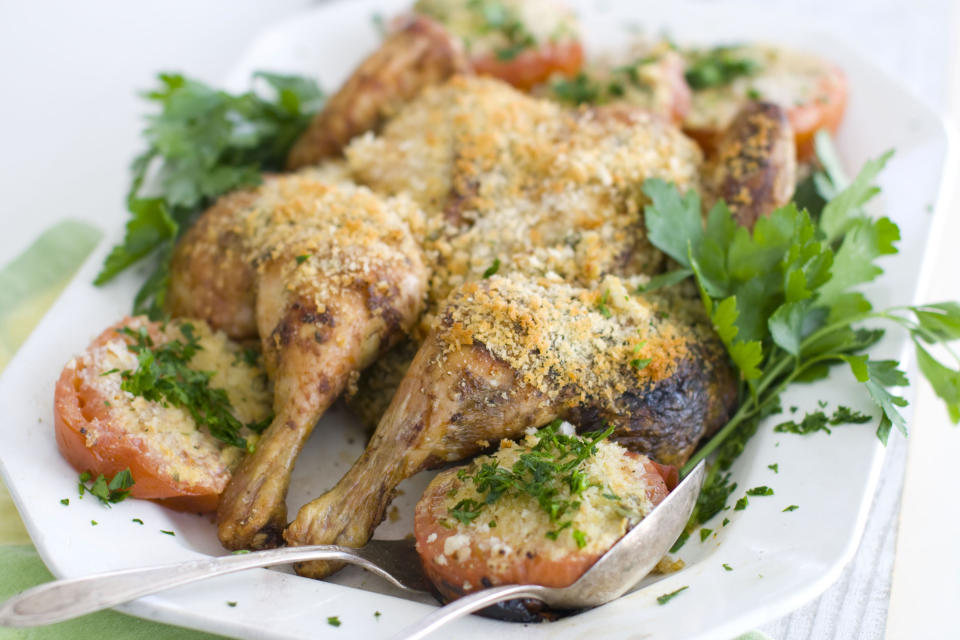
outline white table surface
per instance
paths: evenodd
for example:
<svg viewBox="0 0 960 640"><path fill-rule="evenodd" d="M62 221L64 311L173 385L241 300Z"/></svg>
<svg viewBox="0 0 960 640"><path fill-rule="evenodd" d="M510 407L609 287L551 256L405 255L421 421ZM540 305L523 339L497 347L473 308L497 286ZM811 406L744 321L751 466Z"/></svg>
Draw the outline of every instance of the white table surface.
<svg viewBox="0 0 960 640"><path fill-rule="evenodd" d="M127 163L140 150L139 135L144 104L135 92L151 86L156 70L178 70L211 83L222 77L245 46L264 25L315 4L306 0L229 0L142 2L107 0L89 3L0 1L0 142L4 151L0 159L0 265L8 262L48 226L66 217L88 221L108 230L124 223L123 198L128 179ZM960 456L960 431L950 428L943 410L923 385L917 395L903 509L900 502L908 445L901 437L892 438L878 492L859 552L838 583L816 600L761 630L777 640L882 638L935 638L960 637L960 632L943 618L960 600L960 552L954 539L960 528L948 471ZM950 64L956 11L950 0L893 1L769 0L844 40L889 73L901 77L915 93L936 109L944 112L952 100L946 77L959 71ZM934 280L924 284L933 299L960 299L960 254L950 240L960 238L960 216L954 216L940 249L940 268ZM749 8L749 1L727 2L732 14ZM955 82L952 105L960 108L960 82Z"/></svg>

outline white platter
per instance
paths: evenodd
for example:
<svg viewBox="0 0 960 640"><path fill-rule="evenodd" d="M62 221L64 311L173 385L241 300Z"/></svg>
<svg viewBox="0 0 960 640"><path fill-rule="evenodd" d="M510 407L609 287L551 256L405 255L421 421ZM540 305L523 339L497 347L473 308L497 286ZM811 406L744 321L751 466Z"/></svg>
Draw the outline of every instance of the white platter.
<svg viewBox="0 0 960 640"><path fill-rule="evenodd" d="M578 638L586 636L664 639L727 639L804 604L834 581L857 548L884 455L870 425L848 426L807 437L772 433L773 419L762 427L732 471L741 489L769 484L776 495L752 500L746 511L728 512L707 525L720 532L701 543L695 535L679 553L687 568L668 576L649 578L638 590L610 605L547 625L519 625L471 617L449 627L448 637ZM117 233L101 245L10 364L0 382L1 427L0 469L38 550L54 575L66 577L222 553L208 518L174 513L150 503L129 500L108 510L93 500L76 500L76 474L60 457L53 439L52 402L54 384L63 363L127 310L141 275L129 274L103 290L90 284ZM947 155L947 134L939 118L896 83L835 41L818 34L815 23L802 26L751 4L749 14L722 7L663 7L661 3L579 2L589 48L595 52L625 43L634 24L654 33L665 27L679 41L765 40L815 51L838 63L849 75L851 100L837 143L845 164L851 170L891 147L898 151L879 181L884 190L875 207L896 220L903 234L899 255L886 260L887 274L868 292L878 306L912 303L928 238L938 226L929 206L935 204ZM245 638L384 637L431 611L435 605L427 597L411 600L361 571L347 569L329 582L311 581L281 570L254 570L145 598L120 608L129 614ZM407 0L347 2L324 6L265 31L224 82L230 89L246 89L250 72L259 69L314 74L326 88L335 87L378 40L370 15L390 16L408 6ZM295 471L289 500L291 512L333 484L360 452L365 435L339 407L323 419ZM839 370L830 381L791 390L782 404L811 410L819 399L871 412L870 403L845 372ZM412 506L428 478L422 474L404 484L395 521L391 517L376 531L379 538L401 537L409 531ZM906 354L903 336L892 335L876 348L878 354L902 360ZM657 606L655 597L685 585L690 588L665 606ZM343 622L340 628L327 627L325 618L335 615ZM799 511L781 512L789 504L800 505ZM718 526L725 514L731 521L727 527ZM778 463L778 475L766 467ZM159 531L175 530L174 538Z"/></svg>

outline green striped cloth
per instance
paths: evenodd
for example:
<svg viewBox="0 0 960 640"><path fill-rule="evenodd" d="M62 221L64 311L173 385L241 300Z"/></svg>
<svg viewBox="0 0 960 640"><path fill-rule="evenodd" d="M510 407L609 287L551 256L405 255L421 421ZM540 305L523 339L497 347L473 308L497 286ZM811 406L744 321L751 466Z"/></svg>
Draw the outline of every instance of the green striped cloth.
<svg viewBox="0 0 960 640"><path fill-rule="evenodd" d="M91 225L69 220L60 223L45 232L24 252L0 270L0 372L102 237L102 233ZM133 639L208 640L219 636L143 620L112 611L107 611L41 628L21 629L0 628L0 639L76 640ZM32 545L7 490L0 482L0 601L28 588L53 579Z"/></svg>
<svg viewBox="0 0 960 640"><path fill-rule="evenodd" d="M102 235L100 231L84 223L68 220L58 224L41 235L26 251L0 270L0 367L1 371L95 246ZM75 640L131 639L208 640L219 636L143 620L112 611L104 611L46 627L27 629L12 629L0 627L0 639ZM0 601L33 586L53 579L34 548L5 487L0 484ZM769 640L766 636L752 631L736 640Z"/></svg>

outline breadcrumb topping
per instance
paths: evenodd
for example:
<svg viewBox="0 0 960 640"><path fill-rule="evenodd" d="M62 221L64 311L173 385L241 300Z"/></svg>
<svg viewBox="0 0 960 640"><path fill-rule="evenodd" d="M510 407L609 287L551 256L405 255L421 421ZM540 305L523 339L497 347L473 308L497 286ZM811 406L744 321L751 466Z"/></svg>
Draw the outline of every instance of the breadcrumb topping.
<svg viewBox="0 0 960 640"><path fill-rule="evenodd" d="M244 452L217 439L205 431L200 431L187 409L150 401L121 389L123 371L137 369L138 356L127 349L128 339L118 332L115 338L94 347L72 360L67 366L75 369L86 385L96 390L109 404L106 408L112 424L121 426L128 437L143 442L143 448L162 462L161 472L175 481L196 484L213 477L222 489ZM271 414L272 394L263 368L244 360L240 346L221 332L214 332L202 321L176 320L151 333L156 345L183 338L179 326L190 321L201 348L188 365L195 370L215 372L210 381L211 387L225 389L236 417L243 424L262 421ZM95 420L86 425L87 446L94 446L100 435L101 422ZM143 317L134 317L123 326L136 330L141 326L156 327ZM251 442L256 442L257 435L245 430L244 437Z"/></svg>
<svg viewBox="0 0 960 640"><path fill-rule="evenodd" d="M646 241L642 213L645 198L639 188L651 176L674 182L682 189L696 188L701 153L694 144L668 123L642 110L621 106L574 110L525 95L494 79L458 76L441 86L428 89L390 121L379 136L368 134L355 139L346 150L347 164L355 179L384 194L408 193L426 214L423 243L432 274L424 332L434 325L436 308L459 284L480 279L496 263L500 274L516 272L538 277L555 277L568 282L587 286L598 283L606 274L627 275L658 272L665 258Z"/></svg>
<svg viewBox="0 0 960 640"><path fill-rule="evenodd" d="M581 402L611 406L625 392L664 380L674 374L680 361L690 356L689 347L698 338L693 327L671 320L658 300L634 294L636 284L608 275L597 288L588 289L567 284L557 279L535 278L512 274L464 285L453 293L441 315L442 331L438 334L446 347L439 357L479 342L498 358L508 363L522 381L534 387L551 399L571 407Z"/></svg>

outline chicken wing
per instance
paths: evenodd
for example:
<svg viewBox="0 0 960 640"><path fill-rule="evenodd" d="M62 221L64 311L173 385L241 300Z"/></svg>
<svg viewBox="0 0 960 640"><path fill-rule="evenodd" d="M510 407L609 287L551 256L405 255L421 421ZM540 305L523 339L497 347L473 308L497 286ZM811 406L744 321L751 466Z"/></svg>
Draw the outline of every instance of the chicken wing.
<svg viewBox="0 0 960 640"><path fill-rule="evenodd" d="M701 435L725 422L736 400L736 384L722 346L699 309L678 299L631 296L634 284L609 276L597 291L569 285L558 281L514 275L464 284L451 295L434 330L421 347L363 455L332 490L303 507L283 535L289 544L323 544L364 545L383 516L398 482L420 470L466 457L560 416L587 430L609 423L616 425L615 438L663 463L680 464L691 454ZM337 567L316 561L296 567L303 576L322 577Z"/></svg>
<svg viewBox="0 0 960 640"><path fill-rule="evenodd" d="M401 106L412 99L425 87L441 83L453 74L467 72L468 62L457 39L438 23L424 16L414 16L404 26L387 36L382 45L359 66L343 86L327 103L322 111L314 117L306 132L296 141L287 158L288 168L294 169L317 163L323 159L339 155L343 147L356 135L375 129Z"/></svg>
<svg viewBox="0 0 960 640"><path fill-rule="evenodd" d="M708 209L719 200L725 200L739 225L752 229L757 219L788 203L792 198L797 178L796 148L793 131L784 109L770 102L750 102L745 105L718 141L715 153L710 156L703 169L704 205Z"/></svg>

